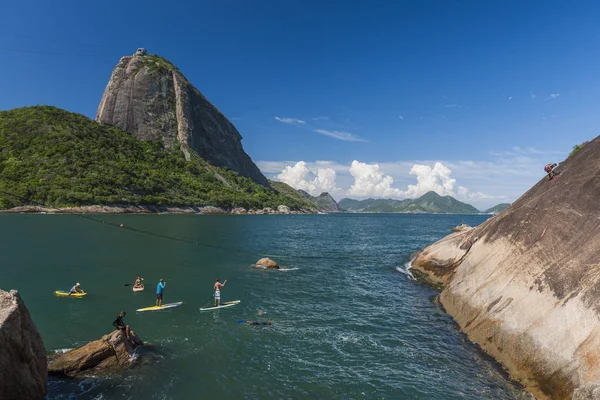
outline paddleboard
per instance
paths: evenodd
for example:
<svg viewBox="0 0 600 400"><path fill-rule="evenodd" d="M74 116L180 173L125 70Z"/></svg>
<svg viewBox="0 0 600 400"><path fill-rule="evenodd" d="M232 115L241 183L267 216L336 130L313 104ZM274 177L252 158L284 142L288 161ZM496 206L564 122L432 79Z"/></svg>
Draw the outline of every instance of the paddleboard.
<svg viewBox="0 0 600 400"><path fill-rule="evenodd" d="M55 295L61 297L82 297L87 295L87 293L74 293L70 295L69 296L69 292L59 291L54 291Z"/></svg>
<svg viewBox="0 0 600 400"><path fill-rule="evenodd" d="M139 309L135 310L139 312L146 311L153 311L176 307L182 304L184 302L178 302L174 303L164 304L160 306L153 306Z"/></svg>
<svg viewBox="0 0 600 400"><path fill-rule="evenodd" d="M204 308L200 308L200 311L208 311L223 308L230 307L238 304L242 301L240 300L236 300L234 301L224 302L219 306L212 306Z"/></svg>
<svg viewBox="0 0 600 400"><path fill-rule="evenodd" d="M138 288L134 287L133 288L132 290L135 292L143 291L144 290L144 286L142 284L142 286Z"/></svg>

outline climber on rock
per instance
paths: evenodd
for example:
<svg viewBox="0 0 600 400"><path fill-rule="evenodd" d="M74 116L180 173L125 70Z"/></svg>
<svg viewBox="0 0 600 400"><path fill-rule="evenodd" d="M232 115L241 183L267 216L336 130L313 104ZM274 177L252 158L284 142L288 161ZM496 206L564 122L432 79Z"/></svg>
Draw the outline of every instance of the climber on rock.
<svg viewBox="0 0 600 400"><path fill-rule="evenodd" d="M555 176L560 174L560 172L559 172L554 171L554 168L558 165L555 163L551 163L553 164L547 164L544 168L544 169L548 175L548 179L551 180L555 177Z"/></svg>

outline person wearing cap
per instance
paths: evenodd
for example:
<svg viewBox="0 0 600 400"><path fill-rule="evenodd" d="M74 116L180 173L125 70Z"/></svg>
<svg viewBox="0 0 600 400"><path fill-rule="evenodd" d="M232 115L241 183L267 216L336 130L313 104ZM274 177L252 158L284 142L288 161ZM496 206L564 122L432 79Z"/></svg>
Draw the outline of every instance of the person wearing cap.
<svg viewBox="0 0 600 400"><path fill-rule="evenodd" d="M157 293L156 300L156 306L158 307L162 306L163 296L163 294L166 283L163 279L160 279L160 280L157 286L156 293Z"/></svg>
<svg viewBox="0 0 600 400"><path fill-rule="evenodd" d="M70 288L69 295L76 293L84 293L84 290L80 287L80 283L76 283L71 289Z"/></svg>

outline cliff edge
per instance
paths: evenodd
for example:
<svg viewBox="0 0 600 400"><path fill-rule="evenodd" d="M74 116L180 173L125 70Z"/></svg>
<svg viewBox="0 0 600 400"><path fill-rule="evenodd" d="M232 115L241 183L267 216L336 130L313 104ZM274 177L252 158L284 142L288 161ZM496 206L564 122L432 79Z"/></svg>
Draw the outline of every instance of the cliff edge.
<svg viewBox="0 0 600 400"><path fill-rule="evenodd" d="M415 273L444 286L439 300L466 334L507 369L511 377L520 382L537 397L553 399L592 398L585 394L600 391L600 263L600 136L572 155L556 169L562 173L550 182L546 176L501 214L470 230L450 235L428 247L418 254L411 265Z"/></svg>
<svg viewBox="0 0 600 400"><path fill-rule="evenodd" d="M14 290L7 292L0 290L0 399L4 400L39 399L44 399L46 395L47 369L47 362L46 353L42 339L25 305L18 292Z"/></svg>
<svg viewBox="0 0 600 400"><path fill-rule="evenodd" d="M232 123L191 84L176 67L164 58L146 53L145 49L138 49L135 55L122 57L113 71L105 90L96 115L96 121L107 125L116 126L143 140L161 140L168 149L179 145L188 160L193 151L216 166L229 168L264 186L269 186L267 180L243 149L241 142L242 137Z"/></svg>

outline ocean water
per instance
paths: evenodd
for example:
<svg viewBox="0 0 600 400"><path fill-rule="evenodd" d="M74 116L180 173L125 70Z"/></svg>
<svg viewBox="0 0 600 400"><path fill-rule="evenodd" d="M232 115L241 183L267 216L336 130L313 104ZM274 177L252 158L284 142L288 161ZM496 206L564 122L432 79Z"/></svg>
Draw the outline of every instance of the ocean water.
<svg viewBox="0 0 600 400"><path fill-rule="evenodd" d="M449 316L432 301L438 292L413 280L406 268L413 253L449 233L450 228L463 222L473 225L481 224L488 216L369 214L230 216L172 215L105 215L92 218L196 243L191 244L127 230L74 215L0 215L0 289L18 288L41 333L48 352L60 352L95 340L112 330L111 323L121 310L128 312L125 320L149 345L144 362L122 374L71 380L49 379L48 399L507 399L526 399L527 393L510 381L497 364L466 339ZM200 312L198 308L211 304L215 278L228 279L222 294L223 301L241 299L240 305L216 311ZM136 313L136 309L154 304L156 284L160 278L166 279L165 303L183 301L182 306L157 312ZM269 271L250 267L266 253L289 269L284 271ZM77 281L90 295L80 299L54 297L54 290L67 290ZM139 273L144 279L146 291L134 294L129 285ZM240 320L271 321L271 326L259 327L242 324Z"/></svg>

